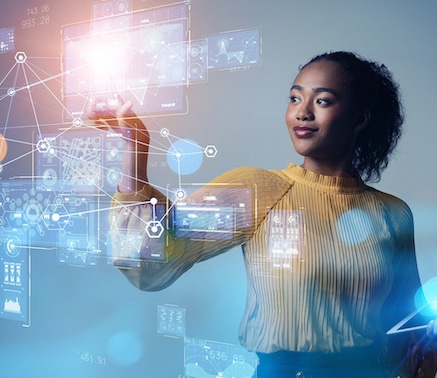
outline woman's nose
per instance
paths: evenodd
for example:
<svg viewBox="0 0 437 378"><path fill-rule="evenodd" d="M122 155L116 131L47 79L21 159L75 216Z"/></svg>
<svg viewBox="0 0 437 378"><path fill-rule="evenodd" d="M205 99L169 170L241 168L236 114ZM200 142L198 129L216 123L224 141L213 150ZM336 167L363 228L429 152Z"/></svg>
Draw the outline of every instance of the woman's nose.
<svg viewBox="0 0 437 378"><path fill-rule="evenodd" d="M314 115L312 111L308 105L302 104L302 106L300 106L296 114L296 118L300 121L305 121L312 120L314 119Z"/></svg>

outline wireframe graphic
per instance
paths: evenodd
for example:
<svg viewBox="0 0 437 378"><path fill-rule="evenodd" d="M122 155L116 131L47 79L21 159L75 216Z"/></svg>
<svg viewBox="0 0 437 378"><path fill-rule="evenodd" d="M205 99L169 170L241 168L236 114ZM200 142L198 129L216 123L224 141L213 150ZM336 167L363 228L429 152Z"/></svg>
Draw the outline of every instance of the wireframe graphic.
<svg viewBox="0 0 437 378"><path fill-rule="evenodd" d="M260 36L260 29L249 29L223 33L218 35L208 37L208 69L227 69L251 66L260 64L261 49Z"/></svg>
<svg viewBox="0 0 437 378"><path fill-rule="evenodd" d="M185 340L185 372L186 376L194 378L205 378L228 377L249 378L256 377L256 369L258 362L256 354L248 351L241 346L213 341L186 337Z"/></svg>

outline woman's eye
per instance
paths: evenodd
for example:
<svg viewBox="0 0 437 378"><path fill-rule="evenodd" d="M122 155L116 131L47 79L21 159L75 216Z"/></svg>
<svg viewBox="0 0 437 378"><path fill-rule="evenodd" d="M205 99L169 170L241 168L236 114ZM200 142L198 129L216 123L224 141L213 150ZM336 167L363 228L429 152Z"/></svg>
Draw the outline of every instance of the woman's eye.
<svg viewBox="0 0 437 378"><path fill-rule="evenodd" d="M291 95L290 97L290 101L291 103L295 103L299 102L299 99L295 96Z"/></svg>
<svg viewBox="0 0 437 378"><path fill-rule="evenodd" d="M325 106L328 105L332 104L331 103L329 100L325 99L318 99L317 102L317 104Z"/></svg>

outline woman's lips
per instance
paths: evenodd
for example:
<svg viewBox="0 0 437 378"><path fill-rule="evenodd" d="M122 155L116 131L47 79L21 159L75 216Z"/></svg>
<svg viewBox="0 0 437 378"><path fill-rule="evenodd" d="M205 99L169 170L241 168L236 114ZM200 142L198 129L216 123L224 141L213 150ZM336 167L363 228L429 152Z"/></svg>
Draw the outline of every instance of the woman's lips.
<svg viewBox="0 0 437 378"><path fill-rule="evenodd" d="M318 129L305 126L295 126L293 129L294 133L295 131L296 136L303 138L312 136L312 135L318 131Z"/></svg>

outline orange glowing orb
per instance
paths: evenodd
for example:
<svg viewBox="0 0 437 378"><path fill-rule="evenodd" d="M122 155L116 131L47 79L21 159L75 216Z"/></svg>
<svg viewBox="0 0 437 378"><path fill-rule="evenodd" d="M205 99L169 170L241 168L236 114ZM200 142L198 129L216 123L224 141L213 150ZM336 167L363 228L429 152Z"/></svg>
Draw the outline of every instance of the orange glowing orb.
<svg viewBox="0 0 437 378"><path fill-rule="evenodd" d="M2 134L0 134L0 162L3 161L6 156L8 147L6 139L4 138Z"/></svg>

